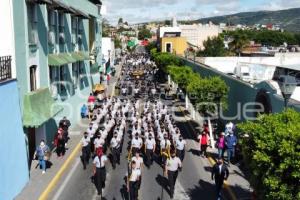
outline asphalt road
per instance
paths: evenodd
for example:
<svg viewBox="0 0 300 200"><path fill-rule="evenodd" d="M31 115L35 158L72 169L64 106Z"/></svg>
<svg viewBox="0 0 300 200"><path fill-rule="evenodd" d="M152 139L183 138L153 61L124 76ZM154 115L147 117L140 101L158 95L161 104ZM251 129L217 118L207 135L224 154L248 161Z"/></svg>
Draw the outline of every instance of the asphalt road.
<svg viewBox="0 0 300 200"><path fill-rule="evenodd" d="M206 200L211 200L216 199L214 193L214 185L210 178L210 174L211 166L207 159L197 156L198 148L197 144L194 140L195 136L191 127L191 125L182 114L176 106L175 108L175 114L177 117L177 125L181 130L182 135L187 142L185 158L183 162L183 167L182 172L180 172L176 183L174 199L179 200L197 200L201 199ZM84 171L80 159L80 155L79 153L69 170L62 178L51 194L49 199L58 200L81 200L90 199L88 200L101 199L97 195L96 189L90 178L92 174L92 161ZM160 165L154 162L150 169L145 168L142 174L142 181L141 188L139 192L139 200L170 200L167 184L167 180L163 175L163 170ZM128 199L126 190L124 177L126 176L127 170L127 149L129 140L127 134L125 134L124 142L121 157L121 162L114 171L109 163L107 167L107 177L106 186L104 190L104 199L111 200L124 200ZM163 101L166 105L173 106L174 104L170 101ZM227 194L224 192L224 199L229 199ZM143 49L139 49L138 51L143 51Z"/></svg>

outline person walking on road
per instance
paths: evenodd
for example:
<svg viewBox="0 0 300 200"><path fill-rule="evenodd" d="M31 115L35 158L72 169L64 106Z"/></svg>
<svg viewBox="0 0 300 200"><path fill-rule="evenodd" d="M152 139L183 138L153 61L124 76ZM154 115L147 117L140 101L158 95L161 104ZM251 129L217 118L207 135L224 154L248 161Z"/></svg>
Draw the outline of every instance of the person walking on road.
<svg viewBox="0 0 300 200"><path fill-rule="evenodd" d="M41 140L40 144L37 148L35 152L35 153L34 157L38 157L37 158L39 162L40 169L42 169L42 173L43 175L46 171L47 154L50 152L49 147L46 145L44 140Z"/></svg>
<svg viewBox="0 0 300 200"><path fill-rule="evenodd" d="M105 165L108 159L104 152L101 150L98 155L94 158L93 163L94 165L93 170L94 182L99 196L100 195L102 198L102 190L105 186L106 174L106 170Z"/></svg>
<svg viewBox="0 0 300 200"><path fill-rule="evenodd" d="M129 173L127 179L127 189L129 193L130 200L138 200L138 191L140 187L139 182L140 184L141 174L141 170L138 168L137 167L136 162L133 160L131 163L131 170L130 168Z"/></svg>
<svg viewBox="0 0 300 200"><path fill-rule="evenodd" d="M207 154L207 149L209 142L209 136L207 132L205 131L203 131L198 137L198 139L200 143L200 156L205 156L206 158Z"/></svg>
<svg viewBox="0 0 300 200"><path fill-rule="evenodd" d="M232 131L230 131L228 136L226 136L225 140L225 144L227 148L227 156L228 166L230 166L231 159L232 160L235 156L235 147L237 143L237 139L235 135L234 135Z"/></svg>
<svg viewBox="0 0 300 200"><path fill-rule="evenodd" d="M176 154L173 150L169 159L167 159L165 169L165 174L168 178L169 185L170 189L170 198L173 199L174 195L175 186L177 177L178 175L178 171L181 170L182 166L181 160L177 157L176 158Z"/></svg>
<svg viewBox="0 0 300 200"><path fill-rule="evenodd" d="M177 139L175 143L176 147L176 153L177 157L179 157L181 161L182 162L184 158L185 154L185 148L186 142L180 134L178 141Z"/></svg>
<svg viewBox="0 0 300 200"><path fill-rule="evenodd" d="M151 164L152 166L153 160L153 156L156 149L156 144L155 140L152 136L151 133L146 140L145 143L146 153L145 151L146 157L146 163L149 168L150 168Z"/></svg>
<svg viewBox="0 0 300 200"><path fill-rule="evenodd" d="M221 158L219 158L217 162L213 167L211 175L212 180L215 180L216 190L217 200L220 200L221 198L221 192L224 181L225 179L226 181L229 175L229 171L225 164L224 166L223 159Z"/></svg>
<svg viewBox="0 0 300 200"><path fill-rule="evenodd" d="M89 138L87 131L86 133L85 131L84 136L81 140L82 148L82 153L81 160L82 158L83 167L84 171L86 168L86 164L87 166L90 156L90 143L91 141L90 136Z"/></svg>
<svg viewBox="0 0 300 200"><path fill-rule="evenodd" d="M111 140L110 144L112 156L112 166L114 170L116 167L116 163L118 162L120 154L119 150L120 144L121 141L118 138L118 137L117 133L115 133L113 138Z"/></svg>

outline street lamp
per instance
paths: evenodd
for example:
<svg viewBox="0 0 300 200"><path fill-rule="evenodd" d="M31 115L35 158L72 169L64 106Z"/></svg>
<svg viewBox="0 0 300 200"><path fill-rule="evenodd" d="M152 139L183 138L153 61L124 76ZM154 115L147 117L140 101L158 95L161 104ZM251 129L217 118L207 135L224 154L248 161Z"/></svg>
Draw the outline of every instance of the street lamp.
<svg viewBox="0 0 300 200"><path fill-rule="evenodd" d="M286 75L281 75L279 78L279 83L278 81L280 88L281 92L284 99L284 105L286 109L288 106L288 102L297 86L296 78L294 76Z"/></svg>

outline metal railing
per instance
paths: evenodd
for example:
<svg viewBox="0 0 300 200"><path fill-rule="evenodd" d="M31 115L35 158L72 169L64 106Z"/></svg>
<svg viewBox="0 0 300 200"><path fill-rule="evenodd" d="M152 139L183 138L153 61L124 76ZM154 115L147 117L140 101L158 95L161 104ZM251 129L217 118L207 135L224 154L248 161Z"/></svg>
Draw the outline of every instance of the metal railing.
<svg viewBox="0 0 300 200"><path fill-rule="evenodd" d="M7 80L12 78L11 68L11 64L12 58L11 56L3 56L1 57L0 58L0 82Z"/></svg>

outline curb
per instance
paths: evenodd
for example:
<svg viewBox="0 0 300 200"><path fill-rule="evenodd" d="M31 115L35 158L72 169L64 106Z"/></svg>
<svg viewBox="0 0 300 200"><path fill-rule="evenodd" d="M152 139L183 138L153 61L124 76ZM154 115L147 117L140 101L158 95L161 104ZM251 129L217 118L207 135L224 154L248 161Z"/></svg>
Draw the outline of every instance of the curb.
<svg viewBox="0 0 300 200"><path fill-rule="evenodd" d="M44 200L48 199L48 197L51 191L53 190L57 183L58 182L65 171L78 153L81 147L81 145L79 142L71 154L64 163L57 173L48 185L46 189L43 192L39 198L39 200Z"/></svg>
<svg viewBox="0 0 300 200"><path fill-rule="evenodd" d="M47 200L49 195L55 187L58 182L61 178L64 173L69 166L72 161L73 161L75 157L79 152L81 148L81 143L79 142L76 146L75 148L67 159L54 177L43 192L42 193L38 199L39 200ZM114 86L112 90L112 95L110 96L114 96L115 86L116 82L112 85ZM117 76L117 78L119 78L121 74L121 70L123 66L121 64L121 68L119 73Z"/></svg>
<svg viewBox="0 0 300 200"><path fill-rule="evenodd" d="M230 196L230 199L235 200L237 200L237 198L235 194L231 188L227 181L224 181L224 188L226 189ZM194 133L196 133L194 128L191 123L187 118L184 112L181 107L182 106L177 107L179 108L180 112L184 114L184 119L185 117L186 121L191 128L193 132L194 135L197 135ZM210 156L207 157L208 160L212 167L215 163L216 163L214 159Z"/></svg>

